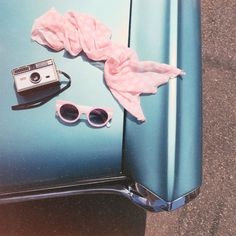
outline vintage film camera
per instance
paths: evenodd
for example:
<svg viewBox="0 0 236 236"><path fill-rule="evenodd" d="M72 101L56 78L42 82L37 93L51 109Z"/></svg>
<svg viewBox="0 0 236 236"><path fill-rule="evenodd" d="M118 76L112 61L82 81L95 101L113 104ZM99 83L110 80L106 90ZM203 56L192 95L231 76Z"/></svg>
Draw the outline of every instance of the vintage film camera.
<svg viewBox="0 0 236 236"><path fill-rule="evenodd" d="M48 59L43 61L28 65L19 67L12 70L12 74L14 78L15 86L17 93L17 97L24 97L25 100L24 103L12 106L12 110L17 110L28 109L40 106L44 104L70 87L71 83L71 79L69 75L63 71L57 70L55 63L52 59ZM60 81L59 74L63 75L68 81L65 85L64 81ZM37 98L31 98L36 95L41 97ZM64 87L61 85L64 83Z"/></svg>
<svg viewBox="0 0 236 236"><path fill-rule="evenodd" d="M52 59L48 59L48 60L43 61L28 65L17 68L12 70L12 74L14 78L15 84L16 89L18 93L22 93L36 88L43 87L47 85L51 85L57 83L59 83L59 78L55 63Z"/></svg>

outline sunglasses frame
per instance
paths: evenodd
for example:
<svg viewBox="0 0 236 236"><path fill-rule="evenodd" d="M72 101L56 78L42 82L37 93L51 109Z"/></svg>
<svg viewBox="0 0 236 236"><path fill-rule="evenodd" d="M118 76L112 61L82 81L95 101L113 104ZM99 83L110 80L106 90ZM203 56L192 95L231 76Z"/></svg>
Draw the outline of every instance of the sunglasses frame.
<svg viewBox="0 0 236 236"><path fill-rule="evenodd" d="M56 114L63 122L73 124L71 123L75 123L79 121L82 114L86 114L86 117L89 124L93 127L97 127L97 128L105 126L109 127L109 122L112 118L113 113L113 109L109 107L93 107L81 105L78 105L74 103L67 101L58 100L57 102L56 100ZM106 121L104 123L100 124L94 124L94 123L90 121L89 116L92 111L96 109L100 109L103 110L107 113L108 117ZM68 120L62 117L60 110L63 105L67 105L71 105L77 108L78 112L78 116L76 119L72 120Z"/></svg>

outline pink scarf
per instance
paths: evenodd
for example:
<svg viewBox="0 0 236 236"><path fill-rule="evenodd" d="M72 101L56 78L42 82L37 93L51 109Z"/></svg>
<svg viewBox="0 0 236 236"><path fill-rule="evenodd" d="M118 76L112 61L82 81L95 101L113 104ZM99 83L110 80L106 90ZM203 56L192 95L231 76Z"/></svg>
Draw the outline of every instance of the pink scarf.
<svg viewBox="0 0 236 236"><path fill-rule="evenodd" d="M55 9L51 9L43 15L35 20L32 30L32 39L36 41L40 44L45 45L56 51L64 49L74 56L77 56L81 51L85 52L89 59L96 61L105 61L104 72L105 82L114 96L125 109L139 120L144 122L145 118L140 103L140 94L145 93L153 94L157 92L157 87L168 82L169 79L185 73L181 70L172 66L150 61L139 61L138 57L135 51L130 48L115 43L110 40L111 36L111 31L105 25L94 18L86 14L74 12L68 12L64 15L59 14Z"/></svg>

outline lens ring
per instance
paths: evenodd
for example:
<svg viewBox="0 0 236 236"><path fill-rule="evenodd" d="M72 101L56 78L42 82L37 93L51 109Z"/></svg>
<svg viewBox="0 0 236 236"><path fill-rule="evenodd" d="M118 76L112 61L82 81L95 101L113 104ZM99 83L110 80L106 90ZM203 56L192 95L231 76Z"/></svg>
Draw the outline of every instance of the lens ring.
<svg viewBox="0 0 236 236"><path fill-rule="evenodd" d="M39 83L41 81L41 77L39 73L37 72L35 72L31 74L30 77L30 81L35 84Z"/></svg>
<svg viewBox="0 0 236 236"><path fill-rule="evenodd" d="M108 114L104 109L100 108L96 108L92 110L91 110L88 116L89 121L92 125L97 126L103 126L107 123L108 119Z"/></svg>
<svg viewBox="0 0 236 236"><path fill-rule="evenodd" d="M75 105L71 104L64 104L60 107L59 111L60 115L64 120L68 122L72 122L76 121L80 114L79 115L79 111Z"/></svg>

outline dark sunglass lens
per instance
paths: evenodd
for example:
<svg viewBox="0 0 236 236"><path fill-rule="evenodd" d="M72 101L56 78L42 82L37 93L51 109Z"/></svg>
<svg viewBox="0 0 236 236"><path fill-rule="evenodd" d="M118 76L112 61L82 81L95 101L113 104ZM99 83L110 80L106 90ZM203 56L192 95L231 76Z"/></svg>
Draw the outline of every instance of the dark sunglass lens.
<svg viewBox="0 0 236 236"><path fill-rule="evenodd" d="M61 116L65 119L71 121L75 120L79 115L79 111L78 110L74 105L69 104L65 104L61 106L60 111Z"/></svg>
<svg viewBox="0 0 236 236"><path fill-rule="evenodd" d="M95 109L91 111L89 115L89 118L90 122L96 125L100 125L104 124L107 120L108 119L108 115L107 112L102 109Z"/></svg>

